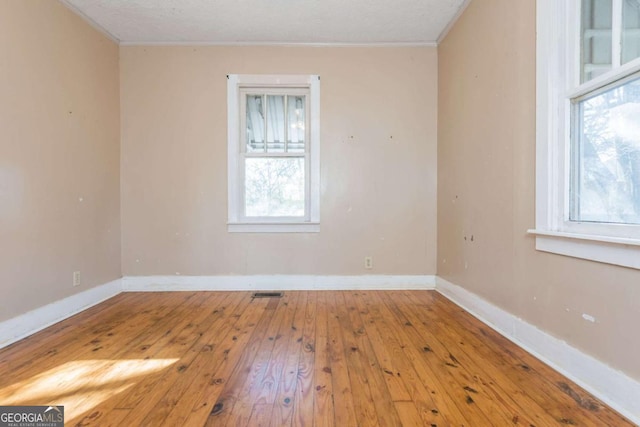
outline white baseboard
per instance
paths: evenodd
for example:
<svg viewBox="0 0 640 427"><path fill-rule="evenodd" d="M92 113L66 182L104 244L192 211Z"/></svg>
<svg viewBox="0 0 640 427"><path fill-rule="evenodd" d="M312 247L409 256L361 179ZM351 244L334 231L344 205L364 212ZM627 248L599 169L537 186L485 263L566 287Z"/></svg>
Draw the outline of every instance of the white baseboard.
<svg viewBox="0 0 640 427"><path fill-rule="evenodd" d="M510 340L547 364L585 389L636 424L640 425L640 383L579 350L492 304L471 292L444 279L436 277L436 287L437 291Z"/></svg>
<svg viewBox="0 0 640 427"><path fill-rule="evenodd" d="M87 290L28 312L0 323L0 348L7 346L69 317L89 308L122 292L121 280L118 279Z"/></svg>
<svg viewBox="0 0 640 427"><path fill-rule="evenodd" d="M237 291L260 290L361 290L369 289L386 290L429 289L435 289L435 276L430 275L406 276L374 275L350 276L283 275L253 275L251 276L124 276L122 282L124 291Z"/></svg>
<svg viewBox="0 0 640 427"><path fill-rule="evenodd" d="M277 290L337 290L366 289L392 290L411 289L435 289L435 276L387 276L379 275L345 276L283 275L259 276L143 276L125 277L90 289L7 320L0 323L0 349L91 307L124 291L216 291Z"/></svg>

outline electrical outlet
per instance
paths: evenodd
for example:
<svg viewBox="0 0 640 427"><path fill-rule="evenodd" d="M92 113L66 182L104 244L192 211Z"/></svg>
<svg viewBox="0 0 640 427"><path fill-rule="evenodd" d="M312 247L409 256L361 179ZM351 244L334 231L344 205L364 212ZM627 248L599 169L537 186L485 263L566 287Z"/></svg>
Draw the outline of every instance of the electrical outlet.
<svg viewBox="0 0 640 427"><path fill-rule="evenodd" d="M373 262L372 257L368 256L369 257L365 257L364 261L364 265L365 269L372 269L373 267Z"/></svg>
<svg viewBox="0 0 640 427"><path fill-rule="evenodd" d="M81 280L80 271L74 271L73 274L73 287L75 287L80 286L81 282Z"/></svg>

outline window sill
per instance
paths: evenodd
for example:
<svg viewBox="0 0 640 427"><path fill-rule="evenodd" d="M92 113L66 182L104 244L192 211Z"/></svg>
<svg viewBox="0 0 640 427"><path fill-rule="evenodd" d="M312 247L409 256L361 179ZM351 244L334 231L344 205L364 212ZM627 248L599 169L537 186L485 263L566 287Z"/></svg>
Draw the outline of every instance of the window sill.
<svg viewBox="0 0 640 427"><path fill-rule="evenodd" d="M241 233L316 233L320 231L320 224L318 223L304 222L306 223L228 223L228 232Z"/></svg>
<svg viewBox="0 0 640 427"><path fill-rule="evenodd" d="M627 267L636 269L640 269L640 239L625 238L572 233L543 230L528 230L529 234L536 235L536 250L559 254L567 256Z"/></svg>

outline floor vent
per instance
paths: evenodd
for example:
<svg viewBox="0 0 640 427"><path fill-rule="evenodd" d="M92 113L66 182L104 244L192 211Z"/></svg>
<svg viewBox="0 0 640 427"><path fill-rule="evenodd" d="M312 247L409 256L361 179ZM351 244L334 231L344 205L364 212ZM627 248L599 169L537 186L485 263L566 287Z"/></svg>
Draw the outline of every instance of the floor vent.
<svg viewBox="0 0 640 427"><path fill-rule="evenodd" d="M257 292L253 293L252 298L279 298L283 297L283 292Z"/></svg>

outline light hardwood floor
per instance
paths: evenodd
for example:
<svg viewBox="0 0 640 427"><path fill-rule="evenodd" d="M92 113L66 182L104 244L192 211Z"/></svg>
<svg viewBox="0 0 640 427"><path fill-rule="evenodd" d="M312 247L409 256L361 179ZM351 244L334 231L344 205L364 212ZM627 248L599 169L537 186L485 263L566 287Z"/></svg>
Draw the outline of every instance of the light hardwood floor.
<svg viewBox="0 0 640 427"><path fill-rule="evenodd" d="M249 426L274 425L335 426L563 426L620 426L633 425L608 407L435 292L431 291L345 291L305 292L288 292L280 299L252 299L249 292L124 293L0 351L0 405L49 404L65 405L66 425L93 426Z"/></svg>

